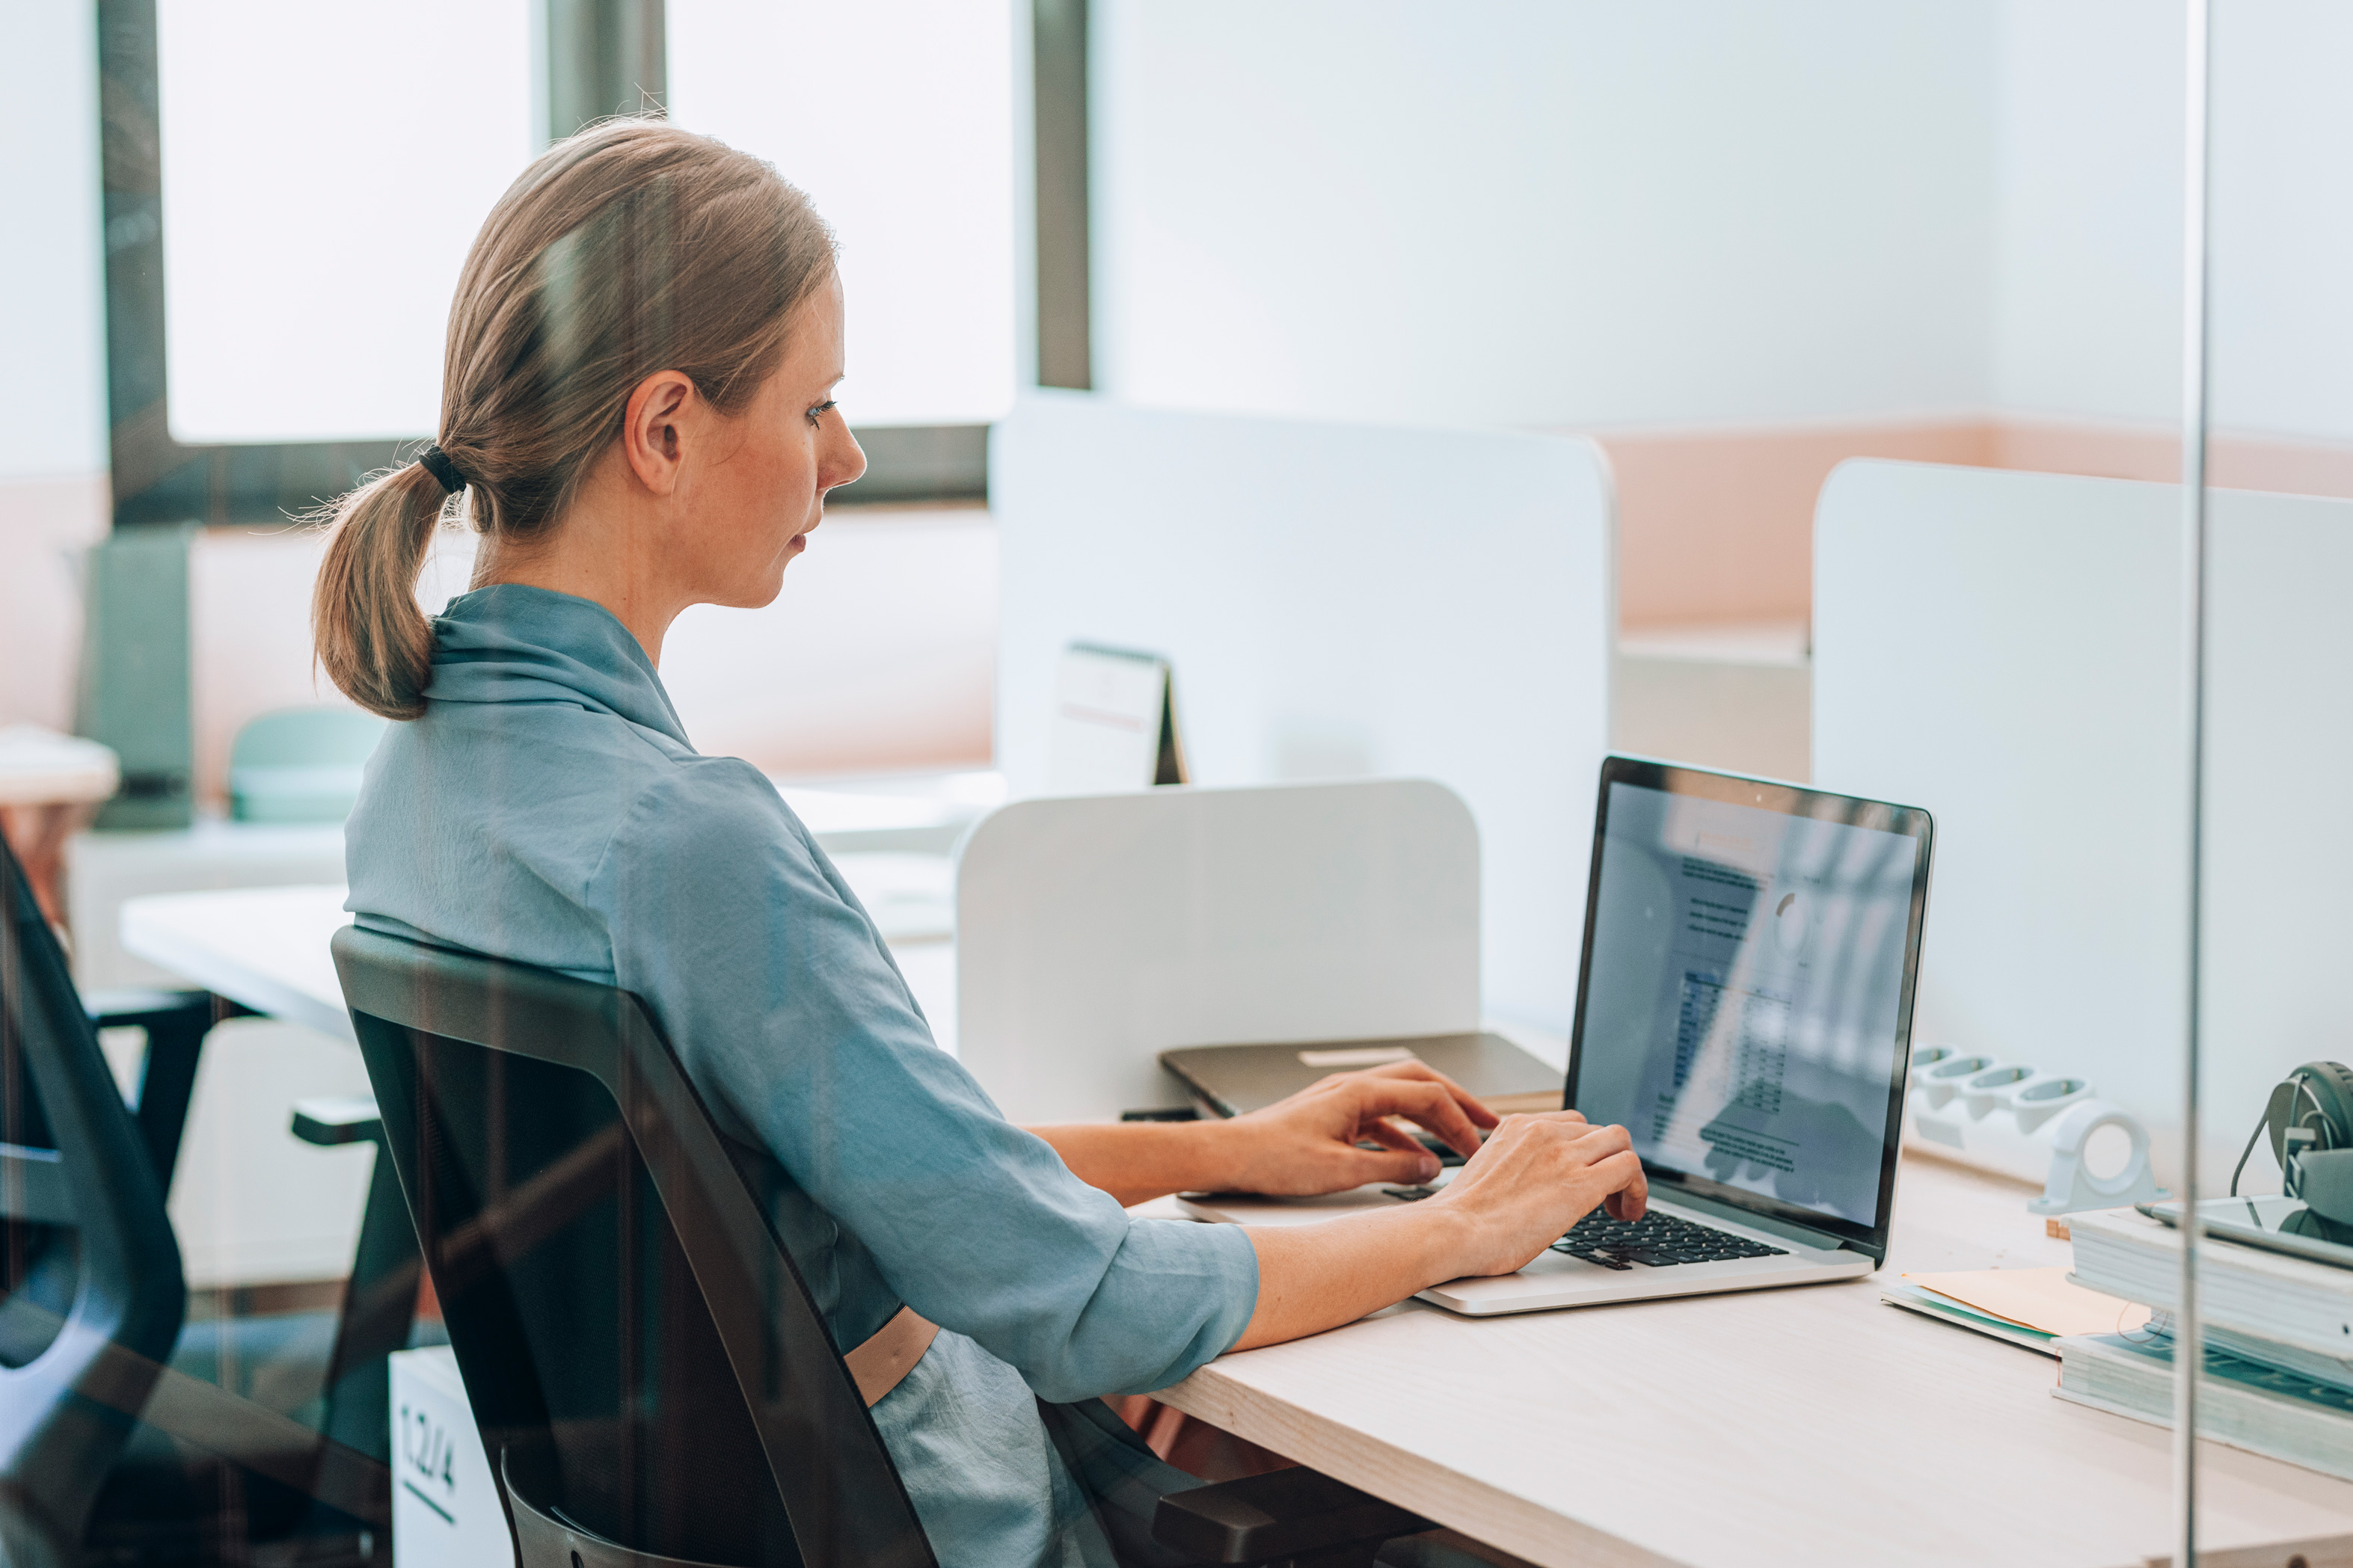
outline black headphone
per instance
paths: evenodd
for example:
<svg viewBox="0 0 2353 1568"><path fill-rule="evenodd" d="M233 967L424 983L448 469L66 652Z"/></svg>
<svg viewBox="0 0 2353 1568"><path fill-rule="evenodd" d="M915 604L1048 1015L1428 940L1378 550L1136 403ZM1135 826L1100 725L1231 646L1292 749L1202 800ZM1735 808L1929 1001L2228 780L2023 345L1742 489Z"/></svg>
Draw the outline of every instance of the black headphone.
<svg viewBox="0 0 2353 1568"><path fill-rule="evenodd" d="M2263 1121L2254 1129L2232 1174L2232 1195L2237 1195L2238 1183L2257 1140L2269 1131L2271 1146L2281 1169L2285 1194L2299 1199L2323 1219L2353 1226L2353 1069L2334 1061L2316 1061L2302 1065L2273 1089Z"/></svg>

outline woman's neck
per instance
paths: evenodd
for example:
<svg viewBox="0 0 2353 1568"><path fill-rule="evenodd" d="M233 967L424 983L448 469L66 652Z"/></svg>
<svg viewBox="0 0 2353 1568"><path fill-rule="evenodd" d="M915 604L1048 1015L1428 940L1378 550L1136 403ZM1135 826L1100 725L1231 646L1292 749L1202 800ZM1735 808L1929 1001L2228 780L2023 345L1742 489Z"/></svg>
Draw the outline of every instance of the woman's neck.
<svg viewBox="0 0 2353 1568"><path fill-rule="evenodd" d="M592 601L610 612L639 643L658 670L667 628L691 600L666 583L658 560L639 559L653 531L615 513L628 510L576 503L565 517L525 542L485 536L471 585L477 588L506 584L536 587Z"/></svg>

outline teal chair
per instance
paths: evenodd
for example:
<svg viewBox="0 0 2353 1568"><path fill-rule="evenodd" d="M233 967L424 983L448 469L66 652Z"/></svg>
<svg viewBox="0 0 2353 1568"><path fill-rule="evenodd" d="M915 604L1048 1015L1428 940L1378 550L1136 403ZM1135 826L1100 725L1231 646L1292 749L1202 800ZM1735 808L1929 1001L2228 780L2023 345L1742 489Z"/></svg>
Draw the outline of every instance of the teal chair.
<svg viewBox="0 0 2353 1568"><path fill-rule="evenodd" d="M364 763L388 724L385 720L356 709L322 706L278 710L252 719L238 732L232 745L228 778L232 816L238 821L286 824L341 823L349 816L359 794Z"/></svg>

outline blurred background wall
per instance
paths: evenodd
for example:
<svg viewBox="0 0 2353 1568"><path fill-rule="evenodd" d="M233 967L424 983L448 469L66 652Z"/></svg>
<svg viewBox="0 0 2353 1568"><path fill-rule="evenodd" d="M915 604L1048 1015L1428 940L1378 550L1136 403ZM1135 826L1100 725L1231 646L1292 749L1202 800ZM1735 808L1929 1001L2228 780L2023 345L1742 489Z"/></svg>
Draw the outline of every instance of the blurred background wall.
<svg viewBox="0 0 2353 1568"><path fill-rule="evenodd" d="M1803 643L1813 493L1838 459L1862 454L2167 479L2178 393L2179 47L2172 16L2132 0L1564 5L1509 0L1435 8L1401 0L1204 0L1180 6L1102 0L1092 8L1093 320L1097 387L1136 402L1328 416L1588 430L1605 442L1621 489L1620 614L1630 629L1772 622ZM2316 162L2353 132L2353 105L2323 66L2353 41L2353 13L2321 0L2269 0L2220 10L2215 334L2219 482L2353 494L2353 407L2327 369L2353 352L2353 218ZM5 193L43 244L0 247L14 300L0 446L0 531L16 565L0 582L0 720L69 721L73 551L103 527L106 455L93 31L85 6L17 5L28 47L75 67L27 78L26 111L43 134L11 141ZM802 566L743 679L710 660L712 733L797 768L971 760L986 745L986 711L902 705L923 681L986 709L990 570L981 518L883 531L848 514ZM308 698L300 620L315 541L246 529L199 548L197 622L226 628L197 669L204 758L259 695ZM877 621L852 603L820 611L829 571L842 587L907 582L910 613ZM839 628L869 629L859 660L776 678ZM817 697L839 741L807 742L816 710L785 705L765 731L748 715L776 691ZM682 52L682 117L723 81ZM844 208L845 253L858 254L869 218Z"/></svg>
<svg viewBox="0 0 2353 1568"><path fill-rule="evenodd" d="M11 237L0 246L0 296L10 302L0 320L0 723L32 720L60 730L70 729L75 666L58 655L79 637L79 552L108 528L107 446L95 27L88 6L12 0L5 9L16 58L42 64L19 75L16 98L18 130L0 151L0 195L12 211Z"/></svg>
<svg viewBox="0 0 2353 1568"><path fill-rule="evenodd" d="M1627 626L1805 617L1813 495L1835 462L1859 454L2166 479L2178 474L2181 45L2175 14L2128 0L1998 0L1981 6L1845 0L1640 7L1501 3L1433 10L1402 0L1164 5L1113 0L1098 6L1097 321L1099 386L1139 402L1405 421L1458 421L1591 430L1612 453L1621 487L1620 614ZM2219 483L2353 494L2353 409L2327 369L2353 355L2353 210L2330 196L2329 160L2353 132L2353 106L2323 65L2353 40L2353 12L2316 0L2219 6L2214 342Z"/></svg>

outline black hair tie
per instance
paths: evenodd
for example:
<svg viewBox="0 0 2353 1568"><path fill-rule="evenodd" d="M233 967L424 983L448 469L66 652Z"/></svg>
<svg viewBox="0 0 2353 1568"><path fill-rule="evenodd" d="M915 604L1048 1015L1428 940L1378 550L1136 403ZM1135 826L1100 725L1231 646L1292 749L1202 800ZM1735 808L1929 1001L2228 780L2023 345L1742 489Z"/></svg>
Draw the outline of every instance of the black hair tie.
<svg viewBox="0 0 2353 1568"><path fill-rule="evenodd" d="M430 472L446 492L453 494L467 488L470 482L438 445L428 445L416 459Z"/></svg>

